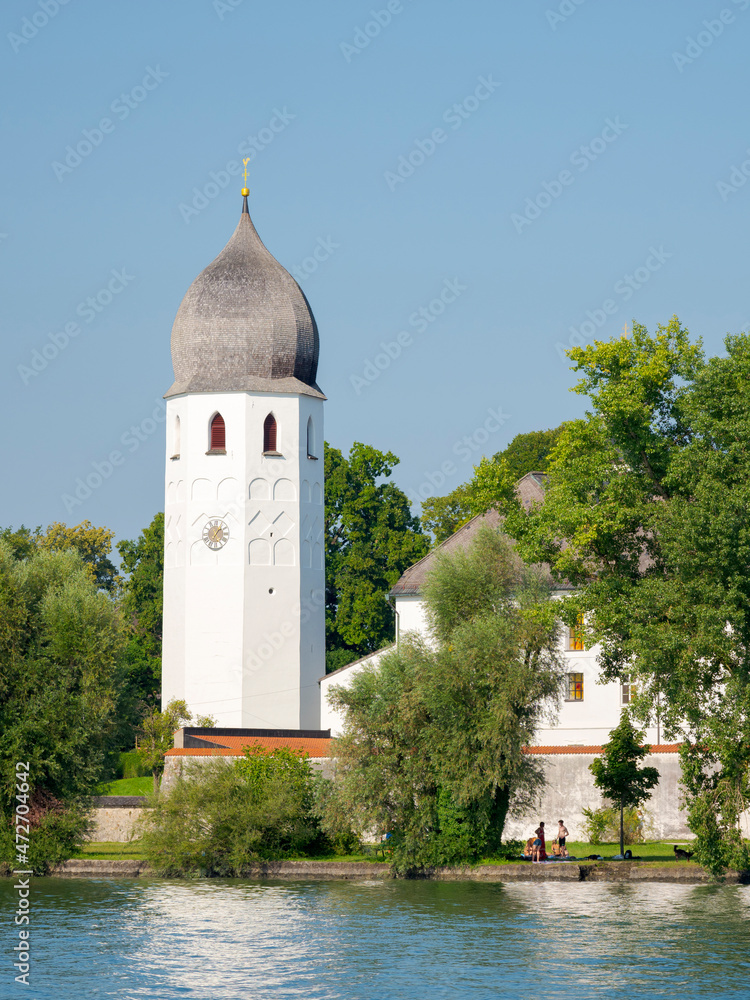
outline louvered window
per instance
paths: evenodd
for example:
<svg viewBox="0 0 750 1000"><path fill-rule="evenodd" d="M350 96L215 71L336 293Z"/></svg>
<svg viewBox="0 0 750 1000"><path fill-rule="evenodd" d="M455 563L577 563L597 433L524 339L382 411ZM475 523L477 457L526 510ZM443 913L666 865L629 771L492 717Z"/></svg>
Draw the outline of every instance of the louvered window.
<svg viewBox="0 0 750 1000"><path fill-rule="evenodd" d="M210 451L216 453L225 453L226 449L226 435L225 422L221 414L217 413L212 419L210 427Z"/></svg>
<svg viewBox="0 0 750 1000"><path fill-rule="evenodd" d="M263 443L263 453L277 453L277 424L273 415L269 414L265 419L263 432L264 436Z"/></svg>

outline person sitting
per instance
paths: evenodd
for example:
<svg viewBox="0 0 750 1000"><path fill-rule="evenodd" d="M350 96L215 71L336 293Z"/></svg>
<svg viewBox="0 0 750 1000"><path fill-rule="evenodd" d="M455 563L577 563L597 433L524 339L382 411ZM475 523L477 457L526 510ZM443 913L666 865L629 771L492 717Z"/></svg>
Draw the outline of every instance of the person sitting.
<svg viewBox="0 0 750 1000"><path fill-rule="evenodd" d="M527 841L522 854L522 859L529 861L533 860L533 850L534 838L532 835Z"/></svg>

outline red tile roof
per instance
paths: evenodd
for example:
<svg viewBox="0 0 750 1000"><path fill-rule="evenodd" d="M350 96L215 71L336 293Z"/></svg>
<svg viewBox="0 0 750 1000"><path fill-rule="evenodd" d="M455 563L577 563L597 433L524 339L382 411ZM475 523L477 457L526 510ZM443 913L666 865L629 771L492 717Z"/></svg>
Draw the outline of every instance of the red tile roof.
<svg viewBox="0 0 750 1000"><path fill-rule="evenodd" d="M216 749L206 748L174 748L166 752L170 756L208 756L212 755L233 756L241 756L245 747L258 744L268 749L275 749L281 747L287 747L294 750L304 750L311 758L329 757L331 740L327 738L315 738L239 736L213 736L201 735L200 740L214 744Z"/></svg>
<svg viewBox="0 0 750 1000"><path fill-rule="evenodd" d="M524 752L528 754L535 755L568 754L601 754L604 747L591 745L589 746L567 745L568 746L541 746L525 747ZM663 744L661 745L651 745L650 753L675 753L679 752L681 744Z"/></svg>
<svg viewBox="0 0 750 1000"><path fill-rule="evenodd" d="M331 756L331 739L323 738L265 737L244 737L228 736L216 737L200 736L202 740L216 744L214 748L175 748L167 751L167 756L241 756L244 748L257 743L268 749L283 747L304 751L312 758L326 758ZM600 754L603 746L590 745L586 746L569 745L567 746L542 746L524 747L524 752L531 755ZM678 753L681 744L651 745L651 753Z"/></svg>

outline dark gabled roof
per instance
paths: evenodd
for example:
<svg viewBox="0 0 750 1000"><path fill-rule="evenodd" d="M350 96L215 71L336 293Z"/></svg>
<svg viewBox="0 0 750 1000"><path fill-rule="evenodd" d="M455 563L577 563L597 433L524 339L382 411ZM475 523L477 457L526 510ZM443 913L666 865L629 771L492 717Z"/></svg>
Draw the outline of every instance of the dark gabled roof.
<svg viewBox="0 0 750 1000"><path fill-rule="evenodd" d="M427 575L433 567L438 552L447 554L468 548L480 528L485 526L500 529L504 520L497 510L492 509L485 513L474 517L419 561L405 571L389 593L394 597L415 596L419 595ZM546 475L540 472L530 472L520 479L516 485L516 490L522 504L527 511L534 506L544 502L544 487Z"/></svg>
<svg viewBox="0 0 750 1000"><path fill-rule="evenodd" d="M316 383L319 345L317 326L308 302L298 284L264 246L251 220L245 199L239 224L224 249L195 279L183 299L173 325L171 345L175 379L167 397L189 392L248 391L298 393L324 398Z"/></svg>

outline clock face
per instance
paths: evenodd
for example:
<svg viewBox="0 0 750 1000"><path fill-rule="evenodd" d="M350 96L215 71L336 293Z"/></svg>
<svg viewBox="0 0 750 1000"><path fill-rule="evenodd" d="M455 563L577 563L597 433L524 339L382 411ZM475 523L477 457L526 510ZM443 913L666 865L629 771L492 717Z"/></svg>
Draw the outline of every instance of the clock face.
<svg viewBox="0 0 750 1000"><path fill-rule="evenodd" d="M226 543L229 537L229 528L225 521L216 517L207 521L203 529L202 536L204 542L211 550L217 550L223 547Z"/></svg>

